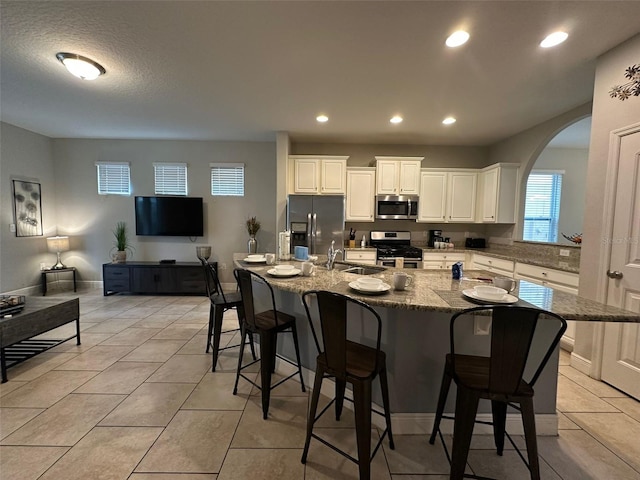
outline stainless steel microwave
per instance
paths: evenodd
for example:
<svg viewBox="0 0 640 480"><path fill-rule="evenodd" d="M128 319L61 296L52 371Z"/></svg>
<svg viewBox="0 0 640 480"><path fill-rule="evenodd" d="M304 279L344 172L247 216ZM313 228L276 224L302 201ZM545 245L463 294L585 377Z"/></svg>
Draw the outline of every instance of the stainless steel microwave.
<svg viewBox="0 0 640 480"><path fill-rule="evenodd" d="M418 213L418 201L419 197L415 195L404 195L400 196L384 195L376 195L376 219L417 219Z"/></svg>

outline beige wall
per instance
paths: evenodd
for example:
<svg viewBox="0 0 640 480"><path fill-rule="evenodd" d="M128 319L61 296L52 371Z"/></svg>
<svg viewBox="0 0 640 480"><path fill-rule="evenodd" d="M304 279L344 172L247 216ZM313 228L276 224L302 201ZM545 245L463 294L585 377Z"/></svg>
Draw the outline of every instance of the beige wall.
<svg viewBox="0 0 640 480"><path fill-rule="evenodd" d="M569 235L576 233L582 233L585 200L588 153L588 149L564 148L545 148L534 164L533 169L564 170L562 182L561 201L558 229L558 243L574 245L563 237L561 233Z"/></svg>
<svg viewBox="0 0 640 480"><path fill-rule="evenodd" d="M0 233L0 292L7 292L39 285L40 277L40 263L44 262L48 266L55 264L56 256L47 251L46 236L56 235L56 204L55 199L58 189L55 181L51 139L5 123L0 123L0 214L1 218ZM15 223L12 196L12 183L14 179L41 183L43 236L29 237L16 237L15 233L10 231L10 224ZM24 293L37 293L33 291Z"/></svg>
<svg viewBox="0 0 640 480"><path fill-rule="evenodd" d="M625 83L624 72L627 67L638 63L640 48L640 34L601 56L597 63L593 102L593 115L587 175L587 193L585 211L589 212L584 221L584 233L580 269L581 273L580 284L580 295L604 301L603 296L599 295L598 286L607 267L601 264L601 256L606 245L603 241L604 215L603 210L609 148L609 135L611 131L640 122L640 97L632 97L625 101L610 98L608 93L613 86ZM595 348L600 348L594 341L594 325L579 324L576 333L576 346L574 352L587 359L591 359Z"/></svg>

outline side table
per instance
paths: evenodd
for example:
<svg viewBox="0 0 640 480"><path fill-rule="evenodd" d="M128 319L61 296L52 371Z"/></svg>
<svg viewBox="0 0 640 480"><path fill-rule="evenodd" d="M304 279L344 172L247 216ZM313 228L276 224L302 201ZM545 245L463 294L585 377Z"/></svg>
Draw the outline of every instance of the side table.
<svg viewBox="0 0 640 480"><path fill-rule="evenodd" d="M68 272L73 272L73 282L74 292L76 292L76 267L64 267L66 268L55 269L41 270L42 295L45 296L47 292L47 280L46 278L47 274L55 273Z"/></svg>

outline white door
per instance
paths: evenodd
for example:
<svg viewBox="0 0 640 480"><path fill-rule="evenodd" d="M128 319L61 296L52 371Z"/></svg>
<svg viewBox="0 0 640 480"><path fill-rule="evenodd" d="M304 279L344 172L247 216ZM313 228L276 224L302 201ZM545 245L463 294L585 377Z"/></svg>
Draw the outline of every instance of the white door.
<svg viewBox="0 0 640 480"><path fill-rule="evenodd" d="M640 313L640 125L635 125L615 139L619 144L615 210L613 218L613 229L610 241L610 269L606 303ZM601 379L640 400L640 324L620 323L606 323L605 328Z"/></svg>

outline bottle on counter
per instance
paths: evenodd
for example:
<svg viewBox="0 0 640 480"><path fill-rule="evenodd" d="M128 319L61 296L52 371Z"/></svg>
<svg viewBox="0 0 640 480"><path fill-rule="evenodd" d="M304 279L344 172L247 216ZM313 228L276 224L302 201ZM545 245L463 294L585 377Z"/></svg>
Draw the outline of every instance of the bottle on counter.
<svg viewBox="0 0 640 480"><path fill-rule="evenodd" d="M462 262L456 262L456 263L452 265L452 279L456 280L460 280L462 278L463 274Z"/></svg>
<svg viewBox="0 0 640 480"><path fill-rule="evenodd" d="M360 246L362 247L360 248L365 248L366 246L366 242L365 235L363 235Z"/></svg>

